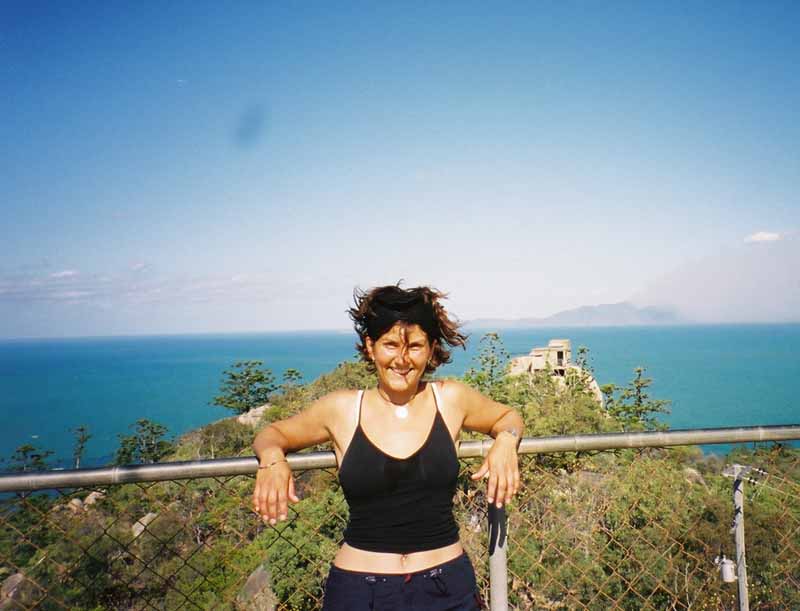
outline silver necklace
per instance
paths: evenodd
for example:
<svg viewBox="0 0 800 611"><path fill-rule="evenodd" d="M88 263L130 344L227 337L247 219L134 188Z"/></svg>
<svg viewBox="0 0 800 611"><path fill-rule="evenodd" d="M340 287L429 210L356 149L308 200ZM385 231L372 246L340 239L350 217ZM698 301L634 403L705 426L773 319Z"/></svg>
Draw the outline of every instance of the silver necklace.
<svg viewBox="0 0 800 611"><path fill-rule="evenodd" d="M384 397L382 393L379 390L379 395L383 400L389 404L394 407L394 414L396 418L402 419L406 419L409 414L408 406L410 401L406 403L401 405L395 404L388 399Z"/></svg>

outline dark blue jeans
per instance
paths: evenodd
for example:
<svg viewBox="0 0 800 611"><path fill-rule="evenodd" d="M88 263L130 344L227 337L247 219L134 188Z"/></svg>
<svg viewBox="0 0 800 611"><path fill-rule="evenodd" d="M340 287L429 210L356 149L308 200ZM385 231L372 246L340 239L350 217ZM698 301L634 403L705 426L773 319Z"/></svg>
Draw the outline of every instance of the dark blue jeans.
<svg viewBox="0 0 800 611"><path fill-rule="evenodd" d="M323 611L479 611L482 607L477 588L473 567L467 555L463 554L457 558L432 568L406 575L367 573L348 571L332 565L325 588Z"/></svg>

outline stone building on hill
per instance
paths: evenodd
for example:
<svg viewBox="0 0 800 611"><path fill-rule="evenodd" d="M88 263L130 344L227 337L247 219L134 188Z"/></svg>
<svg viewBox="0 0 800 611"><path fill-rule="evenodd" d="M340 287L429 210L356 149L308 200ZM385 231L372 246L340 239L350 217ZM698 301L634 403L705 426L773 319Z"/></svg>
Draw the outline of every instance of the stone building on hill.
<svg viewBox="0 0 800 611"><path fill-rule="evenodd" d="M533 373L546 370L549 364L555 375L565 376L567 365L571 363L571 341L567 339L551 339L546 347L534 347L528 355L512 358L510 374L515 375L522 373Z"/></svg>
<svg viewBox="0 0 800 611"><path fill-rule="evenodd" d="M533 374L540 372L549 371L559 384L564 384L568 369L574 371L585 378L588 387L600 405L603 405L603 396L596 379L588 372L584 371L572 361L571 341L567 339L551 339L546 347L534 347L528 355L515 357L511 360L510 369L510 375L517 375L525 373Z"/></svg>

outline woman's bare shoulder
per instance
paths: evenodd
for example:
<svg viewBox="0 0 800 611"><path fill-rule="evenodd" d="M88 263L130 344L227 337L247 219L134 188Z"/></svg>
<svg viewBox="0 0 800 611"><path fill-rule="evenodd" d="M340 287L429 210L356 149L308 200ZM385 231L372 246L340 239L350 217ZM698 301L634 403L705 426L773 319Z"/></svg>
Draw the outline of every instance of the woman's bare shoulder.
<svg viewBox="0 0 800 611"><path fill-rule="evenodd" d="M324 395L311 403L308 407L286 419L272 423L289 441L289 446L294 449L301 449L328 440L332 437L336 439L342 435L343 425L347 420L347 414L353 414L357 391L339 390Z"/></svg>
<svg viewBox="0 0 800 611"><path fill-rule="evenodd" d="M334 422L344 415L353 411L358 395L359 391L346 389L329 392L318 399L311 405L311 409L315 411L328 422Z"/></svg>
<svg viewBox="0 0 800 611"><path fill-rule="evenodd" d="M451 378L446 378L444 379L436 380L435 383L439 388L444 399L460 399L473 394L476 392L472 387L457 379Z"/></svg>
<svg viewBox="0 0 800 611"><path fill-rule="evenodd" d="M475 400L477 392L470 386L459 380L451 378L436 380L435 383L439 389L443 403L463 411L467 403Z"/></svg>
<svg viewBox="0 0 800 611"><path fill-rule="evenodd" d="M437 382L440 386L443 403L451 406L458 410L465 415L479 411L483 411L491 408L504 407L484 395L479 391L466 383L456 379L448 379Z"/></svg>

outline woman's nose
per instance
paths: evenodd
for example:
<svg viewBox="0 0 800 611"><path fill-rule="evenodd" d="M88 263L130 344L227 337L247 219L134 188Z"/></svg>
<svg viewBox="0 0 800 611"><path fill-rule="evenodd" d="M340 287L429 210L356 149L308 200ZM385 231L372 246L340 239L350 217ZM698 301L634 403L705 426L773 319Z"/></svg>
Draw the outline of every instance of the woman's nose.
<svg viewBox="0 0 800 611"><path fill-rule="evenodd" d="M397 358L398 362L404 363L408 362L409 358L409 353L408 348L407 346L403 346L399 352Z"/></svg>

